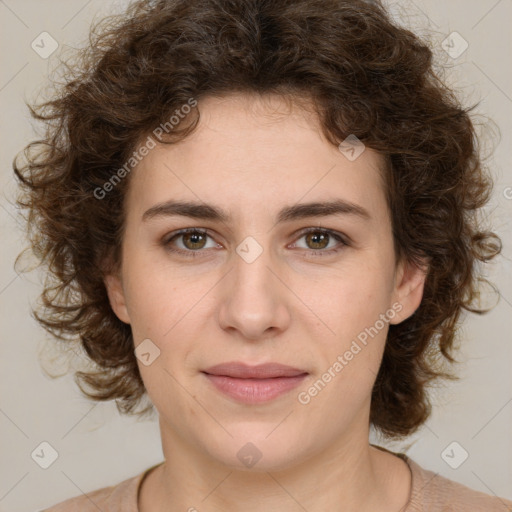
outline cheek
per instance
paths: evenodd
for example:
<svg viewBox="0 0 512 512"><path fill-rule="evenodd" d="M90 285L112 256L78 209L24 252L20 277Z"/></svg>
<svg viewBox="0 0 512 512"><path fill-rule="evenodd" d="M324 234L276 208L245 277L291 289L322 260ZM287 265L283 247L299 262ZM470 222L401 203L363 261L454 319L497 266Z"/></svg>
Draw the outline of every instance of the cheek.
<svg viewBox="0 0 512 512"><path fill-rule="evenodd" d="M308 279L303 277L300 295L304 304L308 305L315 315L317 327L323 326L329 336L335 336L340 340L354 337L366 328L372 326L389 307L392 288L392 272L382 262L374 261L374 263L364 265L360 262L345 266L342 270L335 271L331 269L323 275L317 277L313 283L307 283Z"/></svg>
<svg viewBox="0 0 512 512"><path fill-rule="evenodd" d="M205 294L213 285L208 278L176 277L176 270L155 265L143 260L143 255L134 258L125 265L127 308L129 312L135 347L144 340L149 339L157 346L160 353L155 363L174 374L174 368L180 365L180 372L187 363L189 354L201 339L202 319L210 318L205 308L209 307L209 301ZM138 362L143 378L154 380L154 373Z"/></svg>
<svg viewBox="0 0 512 512"><path fill-rule="evenodd" d="M381 315L386 315L390 308L389 301L391 290L392 272L376 258L374 264L346 266L342 271L332 273L316 283L314 289L303 299L320 318L315 324L316 340L315 354L320 362L317 368L318 373L311 388L300 390L305 392L303 399L310 402L308 406L310 412L317 411L321 417L324 410L338 410L338 421L349 421L350 416L369 398L381 361L389 326L389 321L383 321Z"/></svg>
<svg viewBox="0 0 512 512"><path fill-rule="evenodd" d="M123 265L123 279L125 283L125 291L126 303L130 318L134 338L153 336L158 339L162 339L187 313L193 306L193 301L197 301L199 284L187 279L188 283L183 283L177 275L176 269L167 268L161 265L156 265L152 259L142 254L132 252L131 257L126 259Z"/></svg>

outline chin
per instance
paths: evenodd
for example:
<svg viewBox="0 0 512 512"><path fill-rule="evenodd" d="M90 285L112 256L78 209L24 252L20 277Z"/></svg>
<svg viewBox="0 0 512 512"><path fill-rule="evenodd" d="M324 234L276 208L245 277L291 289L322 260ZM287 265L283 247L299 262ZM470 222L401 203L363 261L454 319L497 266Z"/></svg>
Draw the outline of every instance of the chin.
<svg viewBox="0 0 512 512"><path fill-rule="evenodd" d="M279 426L279 420L271 424L267 422L256 424L252 423L235 426L231 425L226 428L234 437L223 436L219 443L209 449L210 454L219 462L231 469L255 472L276 471L282 471L290 468L308 457L307 448L301 440L297 432L293 433L290 428Z"/></svg>

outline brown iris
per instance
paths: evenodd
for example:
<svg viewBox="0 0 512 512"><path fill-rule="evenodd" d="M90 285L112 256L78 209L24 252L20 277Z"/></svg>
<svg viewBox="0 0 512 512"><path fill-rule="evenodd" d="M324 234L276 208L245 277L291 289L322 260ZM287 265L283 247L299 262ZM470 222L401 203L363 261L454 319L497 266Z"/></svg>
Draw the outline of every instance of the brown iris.
<svg viewBox="0 0 512 512"><path fill-rule="evenodd" d="M308 245L312 244L311 248L316 249L324 249L328 245L329 239L329 234L318 232L312 232L305 235Z"/></svg>
<svg viewBox="0 0 512 512"><path fill-rule="evenodd" d="M180 236L182 236L184 245L189 249L192 250L202 249L204 247L206 240L206 234L199 232L194 232L190 233L185 233Z"/></svg>

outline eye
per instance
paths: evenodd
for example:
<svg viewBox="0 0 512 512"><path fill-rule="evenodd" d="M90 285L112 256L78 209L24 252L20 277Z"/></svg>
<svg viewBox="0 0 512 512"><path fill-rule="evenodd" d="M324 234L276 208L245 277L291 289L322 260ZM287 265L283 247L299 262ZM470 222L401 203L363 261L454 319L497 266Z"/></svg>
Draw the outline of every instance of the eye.
<svg viewBox="0 0 512 512"><path fill-rule="evenodd" d="M211 238L207 231L197 228L188 228L172 234L173 235L163 240L163 243L169 251L189 256L195 257L203 249L218 247L218 245L213 241L209 248L207 245L207 239ZM178 247L173 246L176 243ZM181 245L177 242L181 242Z"/></svg>
<svg viewBox="0 0 512 512"><path fill-rule="evenodd" d="M206 249L221 248L223 247L216 243L206 230L198 228L187 228L171 234L163 239L162 243L168 251L188 257L193 257L200 256ZM304 239L306 243L306 247L302 247L298 246L296 241L292 246L294 248L305 249L308 255L316 256L329 255L339 252L343 247L349 245L341 234L333 231L317 227L313 227L305 230L299 236L298 240ZM208 239L212 239L208 247Z"/></svg>
<svg viewBox="0 0 512 512"><path fill-rule="evenodd" d="M348 244L341 235L336 232L317 227L313 227L303 231L299 239L304 239L307 247L299 247L306 249L309 254L315 256L320 256L339 252L343 246L347 246ZM293 245L297 246L297 242Z"/></svg>

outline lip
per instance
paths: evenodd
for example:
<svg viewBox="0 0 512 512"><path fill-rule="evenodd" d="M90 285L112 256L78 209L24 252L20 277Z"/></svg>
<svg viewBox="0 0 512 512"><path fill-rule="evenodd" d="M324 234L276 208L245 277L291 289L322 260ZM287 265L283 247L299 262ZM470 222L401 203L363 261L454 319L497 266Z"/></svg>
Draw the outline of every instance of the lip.
<svg viewBox="0 0 512 512"><path fill-rule="evenodd" d="M248 404L254 404L267 402L285 394L299 385L309 374L304 370L277 363L269 363L252 366L241 362L229 362L213 366L202 372L214 387L219 391L237 401Z"/></svg>
<svg viewBox="0 0 512 512"><path fill-rule="evenodd" d="M256 365L249 365L243 362L235 361L218 364L202 371L211 375L224 376L241 379L263 379L283 377L293 377L307 373L305 370L296 368L278 363L268 363Z"/></svg>

